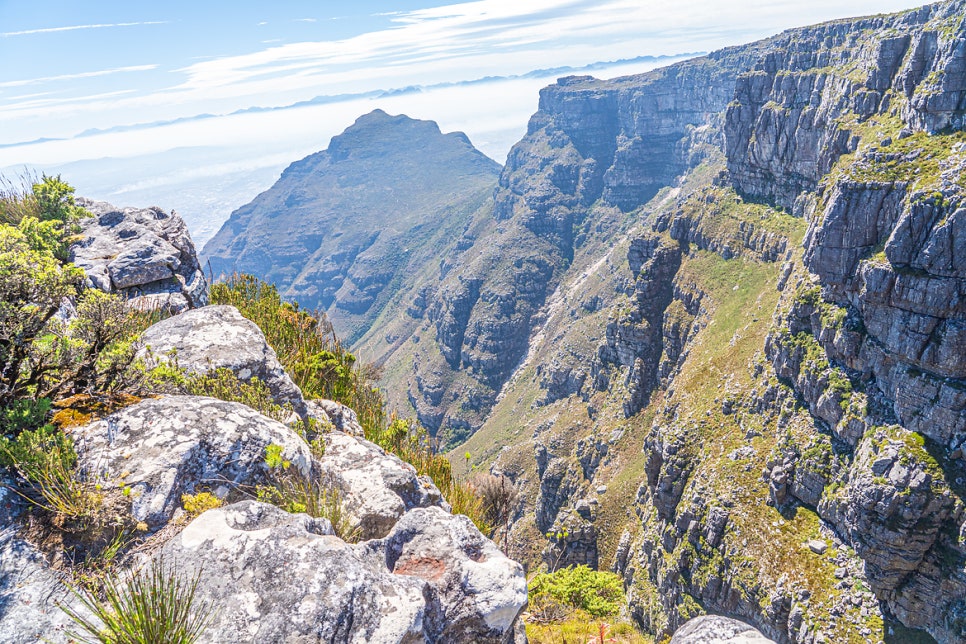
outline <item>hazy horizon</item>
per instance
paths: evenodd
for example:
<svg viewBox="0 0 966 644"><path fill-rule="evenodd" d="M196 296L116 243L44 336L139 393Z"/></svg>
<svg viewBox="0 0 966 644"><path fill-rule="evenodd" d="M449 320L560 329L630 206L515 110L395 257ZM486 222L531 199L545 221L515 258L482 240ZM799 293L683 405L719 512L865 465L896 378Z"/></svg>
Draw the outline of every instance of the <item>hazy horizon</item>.
<svg viewBox="0 0 966 644"><path fill-rule="evenodd" d="M327 146L329 139L373 108L436 121L444 132L463 131L482 152L503 163L510 146L524 134L529 116L536 110L539 89L553 81L556 75L522 76L537 70L706 51L759 39L789 28L830 19L912 7L907 0L836 2L717 2L693 0L677 3L569 0L487 0L444 4L427 1L334 3L286 2L262 5L173 2L147 7L111 0L91 6L62 0L42 5L18 1L0 3L0 168L8 174L21 169L61 173L85 195L123 205L157 205L183 213L200 246L233 209L268 187L285 165ZM605 78L646 71L666 61L639 60L599 66L590 73Z"/></svg>

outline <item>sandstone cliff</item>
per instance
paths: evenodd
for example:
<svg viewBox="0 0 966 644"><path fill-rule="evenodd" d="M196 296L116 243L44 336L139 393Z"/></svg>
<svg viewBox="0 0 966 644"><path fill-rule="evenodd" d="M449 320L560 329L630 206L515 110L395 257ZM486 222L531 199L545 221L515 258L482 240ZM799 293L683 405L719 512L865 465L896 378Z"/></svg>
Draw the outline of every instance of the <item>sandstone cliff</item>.
<svg viewBox="0 0 966 644"><path fill-rule="evenodd" d="M963 116L966 109L966 5L948 2L902 13L791 30L771 39L637 77L607 81L570 77L545 90L527 136L512 151L495 196L497 219L536 233L560 262L538 300L529 336L514 356L520 363L494 390L492 412L458 453L512 477L527 493L511 533L512 553L536 564L596 563L623 573L631 591L630 609L641 624L655 632L671 632L691 616L709 611L749 620L775 641L807 642L926 637L952 642L966 640L962 613L966 605L962 445L966 420L964 261L962 218Z"/></svg>

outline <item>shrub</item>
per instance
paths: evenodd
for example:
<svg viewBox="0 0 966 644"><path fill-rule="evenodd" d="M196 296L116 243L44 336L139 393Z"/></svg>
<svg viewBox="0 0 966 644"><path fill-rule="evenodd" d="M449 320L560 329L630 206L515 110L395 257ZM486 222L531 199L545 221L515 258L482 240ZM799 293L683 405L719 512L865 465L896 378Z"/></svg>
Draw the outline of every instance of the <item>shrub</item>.
<svg viewBox="0 0 966 644"><path fill-rule="evenodd" d="M208 510L217 508L223 506L223 501L209 492L201 492L194 494L183 494L181 497L182 506L188 515L193 518L198 516Z"/></svg>
<svg viewBox="0 0 966 644"><path fill-rule="evenodd" d="M60 606L81 629L81 633L70 633L69 636L87 644L190 644L198 640L213 618L212 606L206 602L196 603L196 591L201 572L188 579L166 568L161 560L154 560L148 567L133 574L125 581L112 577L106 577L101 594L94 594L82 589L72 588L74 594L93 615L90 619L65 604Z"/></svg>
<svg viewBox="0 0 966 644"><path fill-rule="evenodd" d="M581 565L575 567L563 568L552 573L544 573L534 576L528 585L531 604L538 607L542 604L563 606L573 610L579 609L595 617L607 617L619 613L624 602L624 593L621 578L615 573L593 570L586 566Z"/></svg>

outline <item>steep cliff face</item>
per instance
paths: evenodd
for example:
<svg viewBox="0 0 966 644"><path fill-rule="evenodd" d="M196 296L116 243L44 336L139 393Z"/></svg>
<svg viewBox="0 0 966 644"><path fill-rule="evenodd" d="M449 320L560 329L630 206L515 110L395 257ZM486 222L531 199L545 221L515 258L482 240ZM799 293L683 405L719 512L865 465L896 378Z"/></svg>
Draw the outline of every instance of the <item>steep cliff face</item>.
<svg viewBox="0 0 966 644"><path fill-rule="evenodd" d="M501 167L476 150L462 133L442 134L435 123L390 115L378 110L359 118L354 125L332 140L328 149L291 164L273 187L233 213L202 253L215 276L239 271L254 274L278 285L283 294L311 309L324 309L342 337L351 342L359 337L385 310L387 302L397 290L461 236L472 215L487 199Z"/></svg>
<svg viewBox="0 0 966 644"><path fill-rule="evenodd" d="M948 1L913 11L793 30L768 40L645 76L606 82L568 78L543 91L527 137L514 148L495 195L497 218L533 231L552 244L565 266L545 290L534 331L481 429L458 452L511 476L527 493L509 537L516 556L553 566L589 562L621 571L631 591L631 614L654 633L671 632L695 613L724 613L751 622L782 643L928 637L902 628L923 629L942 642L966 641L966 547L963 540L966 421L966 249L963 245L966 82L966 4Z"/></svg>
<svg viewBox="0 0 966 644"><path fill-rule="evenodd" d="M595 255L629 224L625 214L647 202L678 175L701 162L715 146L708 121L726 107L738 69L750 57L750 50L727 50L652 73L603 83L588 77L568 77L541 91L539 111L531 118L526 137L511 150L493 198L492 219L478 221L463 248L442 260L438 278L425 282L409 312L416 324L389 323L389 330L378 325L358 346L383 358L388 366L387 389L408 388L408 403L428 427L451 444L479 429L509 377L527 354L532 333L545 320L549 296L578 258ZM574 372L563 362L546 371L552 398L582 389L590 371ZM610 352L605 359L618 361L629 356ZM403 339L399 343L384 341L379 336ZM628 322L626 333L639 334ZM411 372L398 366L403 363L413 366Z"/></svg>

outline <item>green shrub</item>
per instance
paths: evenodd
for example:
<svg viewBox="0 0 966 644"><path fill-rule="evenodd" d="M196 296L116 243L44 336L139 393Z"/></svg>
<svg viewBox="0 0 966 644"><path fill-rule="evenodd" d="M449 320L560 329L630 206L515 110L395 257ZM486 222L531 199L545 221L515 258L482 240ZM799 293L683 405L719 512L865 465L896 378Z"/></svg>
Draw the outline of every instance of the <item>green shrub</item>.
<svg viewBox="0 0 966 644"><path fill-rule="evenodd" d="M625 600L621 578L615 573L593 570L586 566L580 565L534 576L528 584L531 605L539 606L543 604L556 604L575 610L581 610L595 617L613 616L620 612Z"/></svg>
<svg viewBox="0 0 966 644"><path fill-rule="evenodd" d="M217 508L223 506L223 501L209 492L201 492L194 494L183 494L181 497L182 506L188 515L193 518L198 516L208 510Z"/></svg>
<svg viewBox="0 0 966 644"><path fill-rule="evenodd" d="M295 304L283 302L275 287L248 275L234 275L225 282L212 285L211 300L213 304L226 304L234 306L261 329L288 373L308 398L325 398L340 402L354 409L367 433L380 430L385 423L384 398L374 383L375 372L372 368L357 364L356 357L341 344L323 312L308 313L302 310Z"/></svg>
<svg viewBox="0 0 966 644"><path fill-rule="evenodd" d="M196 642L212 621L213 615L211 604L196 602L196 591L201 572L190 578L185 578L166 568L162 561L154 560L148 567L133 574L126 581L107 576L100 595L78 588L72 588L74 594L93 615L92 619L65 605L60 606L82 631L68 635L86 644L189 644Z"/></svg>

